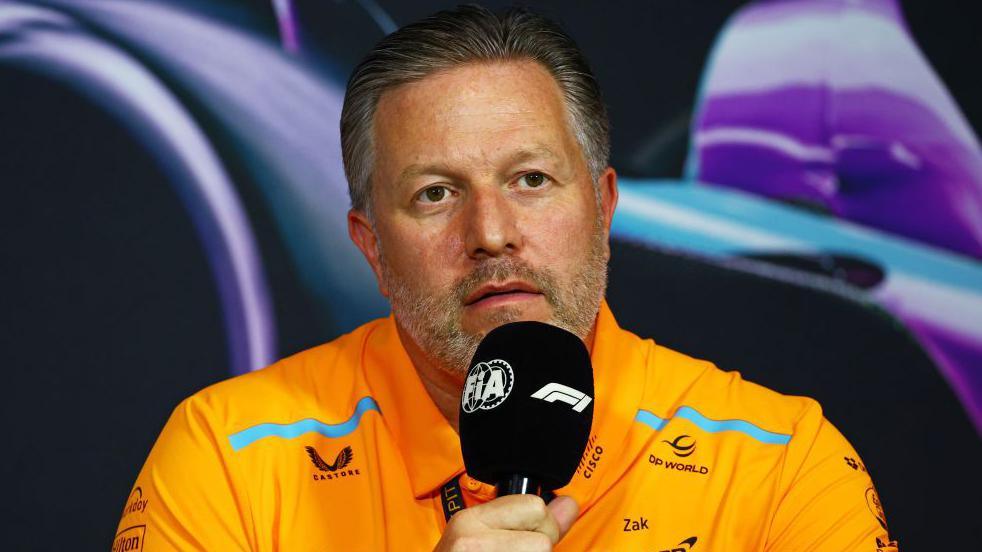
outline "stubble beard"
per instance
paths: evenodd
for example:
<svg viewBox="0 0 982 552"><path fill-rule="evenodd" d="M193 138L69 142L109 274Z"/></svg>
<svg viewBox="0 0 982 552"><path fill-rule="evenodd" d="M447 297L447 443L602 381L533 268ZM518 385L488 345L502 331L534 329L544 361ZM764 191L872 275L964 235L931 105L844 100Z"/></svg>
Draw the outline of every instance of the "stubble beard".
<svg viewBox="0 0 982 552"><path fill-rule="evenodd" d="M389 299L396 318L404 330L436 364L452 375L462 378L485 332L471 333L464 330L461 324L465 298L485 283L518 279L530 282L540 290L551 308L552 316L547 322L585 339L593 327L607 285L607 266L604 246L606 238L602 223L598 220L591 238L591 246L587 258L568 286L564 289L554 272L547 268L533 268L521 259L507 256L485 259L469 274L446 288L435 293L415 289L391 272L380 245L379 258L383 281L389 292ZM520 320L523 314L519 307L503 306L495 310L491 316L493 327Z"/></svg>

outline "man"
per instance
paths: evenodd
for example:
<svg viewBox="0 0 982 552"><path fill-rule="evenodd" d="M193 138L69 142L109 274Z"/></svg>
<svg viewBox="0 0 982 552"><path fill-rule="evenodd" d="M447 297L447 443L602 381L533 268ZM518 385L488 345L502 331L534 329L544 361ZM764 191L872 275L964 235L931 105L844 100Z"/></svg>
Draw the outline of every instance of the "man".
<svg viewBox="0 0 982 552"><path fill-rule="evenodd" d="M549 21L519 10L498 16L474 6L439 14L391 34L358 66L349 82L341 123L343 155L351 192L350 235L371 266L394 312L330 343L199 392L179 405L156 443L128 501L114 547L147 549L488 550L584 550L893 549L875 491L855 452L808 399L782 396L620 330L603 300L610 225L617 200L616 174L607 166L608 128L598 87L574 43ZM456 425L462 384L469 359L484 333L515 319L548 321L580 336L591 351L596 391L593 433L577 474L549 505L535 496L494 497L494 487L464 474Z"/></svg>

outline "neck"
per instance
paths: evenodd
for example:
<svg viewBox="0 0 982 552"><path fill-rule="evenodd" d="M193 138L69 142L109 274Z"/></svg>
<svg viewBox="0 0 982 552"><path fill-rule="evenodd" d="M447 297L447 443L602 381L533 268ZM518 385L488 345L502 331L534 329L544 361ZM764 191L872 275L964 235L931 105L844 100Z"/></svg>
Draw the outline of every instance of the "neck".
<svg viewBox="0 0 982 552"><path fill-rule="evenodd" d="M401 342L416 370L424 387L437 407L454 430L459 433L458 417L462 390L466 374L457 373L448 367L444 366L429 355L408 335L397 321L397 329ZM595 322L589 333L584 340L587 350L592 354L596 331Z"/></svg>

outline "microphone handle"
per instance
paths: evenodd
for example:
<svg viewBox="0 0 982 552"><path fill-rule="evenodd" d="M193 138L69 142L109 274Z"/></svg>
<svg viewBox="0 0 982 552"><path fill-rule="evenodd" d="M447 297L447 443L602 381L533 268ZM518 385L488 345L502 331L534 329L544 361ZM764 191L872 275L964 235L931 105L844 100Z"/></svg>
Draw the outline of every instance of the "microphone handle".
<svg viewBox="0 0 982 552"><path fill-rule="evenodd" d="M497 486L497 496L501 496L519 494L533 494L542 497L545 493L541 482L534 478L516 474L513 474L498 481Z"/></svg>

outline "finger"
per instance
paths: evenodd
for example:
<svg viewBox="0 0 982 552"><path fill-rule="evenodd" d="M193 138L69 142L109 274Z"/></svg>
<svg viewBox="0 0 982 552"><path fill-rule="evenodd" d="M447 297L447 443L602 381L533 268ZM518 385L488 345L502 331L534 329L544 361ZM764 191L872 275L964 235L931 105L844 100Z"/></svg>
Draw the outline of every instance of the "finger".
<svg viewBox="0 0 982 552"><path fill-rule="evenodd" d="M482 528L468 532L453 531L457 534L445 534L434 551L442 552L460 550L498 550L512 552L550 552L553 548L553 541L546 535L540 532Z"/></svg>
<svg viewBox="0 0 982 552"><path fill-rule="evenodd" d="M558 496L548 504L547 508L555 519L558 527L560 539L567 533L578 516L579 510L578 504L573 498L566 496Z"/></svg>
<svg viewBox="0 0 982 552"><path fill-rule="evenodd" d="M528 531L519 531L499 529L483 533L480 539L481 546L474 549L503 550L510 552L547 552L552 551L554 543L549 537L540 532Z"/></svg>
<svg viewBox="0 0 982 552"><path fill-rule="evenodd" d="M482 522L490 529L504 529L516 531L532 531L544 534L554 543L559 540L559 526L541 498L534 495L512 495L500 497L474 509L474 514L479 514Z"/></svg>

